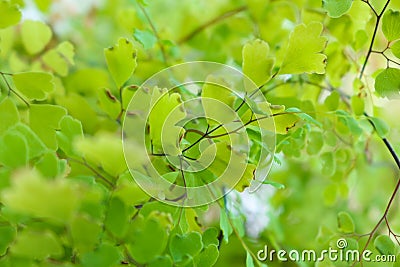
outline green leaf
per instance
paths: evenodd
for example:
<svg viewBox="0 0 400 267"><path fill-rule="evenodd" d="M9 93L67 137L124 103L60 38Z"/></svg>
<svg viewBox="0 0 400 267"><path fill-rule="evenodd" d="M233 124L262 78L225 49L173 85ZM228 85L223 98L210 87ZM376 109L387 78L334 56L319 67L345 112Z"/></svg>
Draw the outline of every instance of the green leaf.
<svg viewBox="0 0 400 267"><path fill-rule="evenodd" d="M322 124L311 116L297 108L294 107L286 109L286 112L291 113L296 113L293 115L295 115L300 118L304 121L310 123L311 123L319 127L322 127Z"/></svg>
<svg viewBox="0 0 400 267"><path fill-rule="evenodd" d="M25 230L18 233L15 242L11 248L10 252L17 256L37 260L41 260L45 259L49 257L59 257L63 255L64 251L60 241L54 233L48 230L42 231Z"/></svg>
<svg viewBox="0 0 400 267"><path fill-rule="evenodd" d="M310 155L315 155L319 153L323 146L324 142L324 138L322 133L318 131L313 131L309 133L308 138L307 153Z"/></svg>
<svg viewBox="0 0 400 267"><path fill-rule="evenodd" d="M329 16L335 18L339 17L346 13L351 7L352 3L352 0L323 0L323 6L326 11L327 11Z"/></svg>
<svg viewBox="0 0 400 267"><path fill-rule="evenodd" d="M290 35L288 48L280 70L280 74L290 74L313 73L324 74L326 62L327 57L323 54L321 52L325 47L327 39L320 36L323 29L323 25L317 22L313 22L307 25L301 24L295 27L294 31Z"/></svg>
<svg viewBox="0 0 400 267"><path fill-rule="evenodd" d="M343 123L349 129L351 133L357 136L361 135L363 130L362 129L359 125L358 121L353 117L345 111L341 110L337 110L335 113L337 114L339 121Z"/></svg>
<svg viewBox="0 0 400 267"><path fill-rule="evenodd" d="M374 244L375 248L378 250L381 255L395 255L396 249L395 245L388 235L380 235L375 239Z"/></svg>
<svg viewBox="0 0 400 267"><path fill-rule="evenodd" d="M41 177L37 172L31 171L24 171L17 174L12 181L12 186L3 192L2 201L5 205L17 212L28 215L47 218L54 220L55 222L62 223L66 221L70 218L78 204L78 199L74 190L67 180L61 178L50 181Z"/></svg>
<svg viewBox="0 0 400 267"><path fill-rule="evenodd" d="M0 104L0 119L1 123L0 126L0 135L4 133L7 129L14 125L18 123L20 119L19 114L17 108L15 104L11 99L12 98L5 98Z"/></svg>
<svg viewBox="0 0 400 267"><path fill-rule="evenodd" d="M260 126L265 129L268 130L273 131L278 134L287 134L290 129L294 127L299 120L299 117L297 113L298 111L301 112L299 109L293 108L289 108L288 110L274 111L273 114L278 114L280 115L275 115L273 118L272 124L269 119L265 119L260 122ZM272 128L267 126L270 125L272 126ZM297 114L291 114L292 112ZM287 112L287 114L284 113ZM306 116L308 116L307 113Z"/></svg>
<svg viewBox="0 0 400 267"><path fill-rule="evenodd" d="M30 106L30 114L29 112L30 125L32 129L40 138L46 146L52 149L56 150L57 148L56 129L59 129L59 124L63 116L65 116L67 112L63 107L59 106L52 105L46 104L35 104Z"/></svg>
<svg viewBox="0 0 400 267"><path fill-rule="evenodd" d="M49 26L48 26L42 22L38 21L27 20L22 23L21 30L21 34L22 42L26 50L30 54L36 54L42 51L50 41L52 36L52 32Z"/></svg>
<svg viewBox="0 0 400 267"><path fill-rule="evenodd" d="M94 251L92 251L82 255L81 259L83 267L94 267L92 266L101 267L106 267L115 266L119 264L123 257L122 254L116 246L109 244L102 244Z"/></svg>
<svg viewBox="0 0 400 267"><path fill-rule="evenodd" d="M321 159L322 167L322 172L324 175L331 176L335 173L336 169L336 160L333 152L326 152L322 154L320 158Z"/></svg>
<svg viewBox="0 0 400 267"><path fill-rule="evenodd" d="M145 220L142 216L136 219L136 223L131 226L131 232L127 235L129 239L128 249L134 259L141 263L148 263L156 259L156 257L162 254L166 247L168 243L168 237L167 233L168 227L166 227L162 221L169 217L154 210Z"/></svg>
<svg viewBox="0 0 400 267"><path fill-rule="evenodd" d="M231 224L230 224L228 216L226 212L222 207L220 210L220 227L223 233L224 240L227 242L228 242L229 238L233 231Z"/></svg>
<svg viewBox="0 0 400 267"><path fill-rule="evenodd" d="M379 137L384 138L386 137L389 132L390 129L388 125L382 119L374 117L368 117L368 118L373 124L377 134L378 134Z"/></svg>
<svg viewBox="0 0 400 267"><path fill-rule="evenodd" d="M117 176L123 173L127 168L124 157L121 139L119 136L108 133L100 133L92 137L83 139L78 139L75 145L76 151L82 155L87 161L103 168L105 171L114 176Z"/></svg>
<svg viewBox="0 0 400 267"><path fill-rule="evenodd" d="M214 145L208 146L203 152L201 156L198 160L199 163L204 166L208 166L207 171L211 172L215 177L219 177L220 181L228 181L228 178L235 177L239 178L237 174L241 174L241 176L234 188L238 191L241 192L250 185L250 181L254 179L254 171L256 166L247 162L247 158L245 154L236 151L232 151L232 147L226 142L219 142ZM235 162L235 164L230 164L230 162ZM207 177L203 177L201 178L207 179ZM232 183L227 185L232 186Z"/></svg>
<svg viewBox="0 0 400 267"><path fill-rule="evenodd" d="M271 74L274 64L275 60L271 57L269 57L269 53L270 49L268 44L262 40L257 39L244 45L242 52L243 62L242 69L243 67L243 73L253 81L257 87L258 87L264 84L271 78ZM256 88L250 84L246 84L246 91L254 91Z"/></svg>
<svg viewBox="0 0 400 267"><path fill-rule="evenodd" d="M62 106L68 109L68 114L82 122L83 129L86 133L93 134L99 129L99 117L95 110L89 102L90 99L79 94L71 92L67 96L57 99L57 104ZM102 125L105 126L107 125Z"/></svg>
<svg viewBox="0 0 400 267"><path fill-rule="evenodd" d="M56 134L57 141L59 146L67 155L72 156L76 154L74 147L74 142L79 139L83 139L83 135L82 124L77 120L67 115L62 118L60 122L60 130L57 131Z"/></svg>
<svg viewBox="0 0 400 267"><path fill-rule="evenodd" d="M202 104L207 120L210 125L217 125L223 123L228 123L235 119L235 114L231 108L235 99L235 97L232 92L228 89L229 87L228 83L220 77L209 75L206 80L202 88L201 96L202 98Z"/></svg>
<svg viewBox="0 0 400 267"><path fill-rule="evenodd" d="M38 7L40 11L44 12L48 11L49 8L52 2L51 0L35 0L35 3L37 7Z"/></svg>
<svg viewBox="0 0 400 267"><path fill-rule="evenodd" d="M134 182L132 177L129 171L126 171L125 173L120 176L117 182L117 186L115 190L114 191L114 196L119 198L126 204L124 205L133 206L146 202L150 197L140 188L138 184Z"/></svg>
<svg viewBox="0 0 400 267"><path fill-rule="evenodd" d="M74 247L81 253L89 252L94 250L96 244L99 242L102 229L101 225L85 216L77 215L72 219L70 224L69 231L73 241Z"/></svg>
<svg viewBox="0 0 400 267"><path fill-rule="evenodd" d="M150 136L155 152L163 152L170 155L179 155L179 141L180 137L183 132L183 128L175 124L186 117L186 112L182 108L182 100L180 95L176 93L169 94L166 89L160 89L156 87L153 91L152 98L151 111L149 116Z"/></svg>
<svg viewBox="0 0 400 267"><path fill-rule="evenodd" d="M400 59L400 40L399 40L395 42L390 46L390 48L394 56Z"/></svg>
<svg viewBox="0 0 400 267"><path fill-rule="evenodd" d="M111 200L109 205L104 223L106 229L116 237L118 238L122 238L127 230L128 225L131 215L128 208L119 198L114 197Z"/></svg>
<svg viewBox="0 0 400 267"><path fill-rule="evenodd" d="M250 253L248 251L246 254L246 267L255 267L253 259Z"/></svg>
<svg viewBox="0 0 400 267"><path fill-rule="evenodd" d="M400 12L390 9L388 10L387 10L383 16L382 21L382 31L389 42L400 38Z"/></svg>
<svg viewBox="0 0 400 267"><path fill-rule="evenodd" d="M163 173L162 178L166 180L170 183L172 184L175 183L176 180L180 174L180 172L170 172L165 174L164 175Z"/></svg>
<svg viewBox="0 0 400 267"><path fill-rule="evenodd" d="M15 237L17 232L15 228L12 226L7 224L3 224L1 225L0 226L0 237L1 235L0 242L0 256L2 256L6 253L8 248L13 241Z"/></svg>
<svg viewBox="0 0 400 267"><path fill-rule="evenodd" d="M400 69L394 68L388 68L383 70L383 71L379 73L375 80L375 89L378 94L383 97L387 97L390 98L399 94L400 90Z"/></svg>
<svg viewBox="0 0 400 267"><path fill-rule="evenodd" d="M14 131L14 129L24 136L27 142L29 150L29 159L37 158L38 157L45 153L47 149L43 142L40 139L33 130L26 125L26 124L19 123L13 128L9 130Z"/></svg>
<svg viewBox="0 0 400 267"><path fill-rule="evenodd" d="M22 15L20 11L17 6L18 5L13 4L8 1L6 1L2 0L1 2L0 0L0 29L9 27L10 26L17 24L21 19Z"/></svg>
<svg viewBox="0 0 400 267"><path fill-rule="evenodd" d="M26 165L28 162L29 149L28 147L26 138L20 133L13 131L8 132L0 138L0 162L1 164L9 167L14 168L20 167Z"/></svg>
<svg viewBox="0 0 400 267"><path fill-rule="evenodd" d="M109 76L108 72L104 69L90 68L84 68L80 67L79 69L74 72L69 74L63 81L65 84L65 89L69 91L84 94L88 94L95 93L101 88L105 88L110 86L109 81ZM127 98L123 97L128 102L130 99L130 97Z"/></svg>
<svg viewBox="0 0 400 267"><path fill-rule="evenodd" d="M355 230L355 228L353 220L350 215L346 212L339 212L337 218L338 226L338 230L343 233L353 233Z"/></svg>
<svg viewBox="0 0 400 267"><path fill-rule="evenodd" d="M200 254L195 257L195 260L194 260L197 265L195 266L209 267L213 267L216 262L218 258L219 254L219 251L217 245L212 244L208 246L200 253Z"/></svg>
<svg viewBox="0 0 400 267"><path fill-rule="evenodd" d="M132 43L127 39L121 38L118 40L118 44L114 45L114 46L104 50L105 55L108 68L118 88L119 88L130 78L134 71L137 65L136 58L136 51Z"/></svg>
<svg viewBox="0 0 400 267"><path fill-rule="evenodd" d="M218 229L214 227L211 227L209 228L203 232L202 237L202 241L204 245L204 247L206 247L210 245L214 245L218 246L219 245L218 234L219 236L219 231Z"/></svg>
<svg viewBox="0 0 400 267"><path fill-rule="evenodd" d="M337 91L333 91L326 99L325 101L325 105L328 109L330 111L334 111L338 109L340 99L340 95Z"/></svg>
<svg viewBox="0 0 400 267"><path fill-rule="evenodd" d="M355 95L351 97L351 107L354 113L354 114L359 116L363 114L365 108L364 99L356 95Z"/></svg>
<svg viewBox="0 0 400 267"><path fill-rule="evenodd" d="M169 247L171 254L171 255L174 260L175 261L179 261L183 260L185 256L188 256L193 257L199 253L202 250L203 246L201 239L201 235L197 232L193 232L186 234L182 235L176 234L172 234L170 242Z"/></svg>
<svg viewBox="0 0 400 267"><path fill-rule="evenodd" d="M13 81L16 88L24 95L30 100L45 100L48 94L54 90L53 76L51 74L43 72L24 72L22 73L17 73L13 75Z"/></svg>
<svg viewBox="0 0 400 267"><path fill-rule="evenodd" d="M104 89L97 90L98 100L99 100L99 104L102 110L106 112L109 117L113 119L119 118L121 111L121 104L119 100L110 92L110 90L103 88Z"/></svg>
<svg viewBox="0 0 400 267"><path fill-rule="evenodd" d="M66 160L60 159L59 159L54 151L50 151L46 153L37 161L36 165L35 163L35 168L40 171L43 176L52 178L60 176L65 173L67 164Z"/></svg>
<svg viewBox="0 0 400 267"><path fill-rule="evenodd" d="M58 48L52 49L50 50L45 53L42 58L44 63L56 73L60 75L61 76L65 76L68 74L68 70L70 65L74 65L74 46L69 42L63 42L56 47Z"/></svg>
<svg viewBox="0 0 400 267"><path fill-rule="evenodd" d="M151 48L155 45L157 41L157 37L154 35L152 31L148 30L143 30L135 29L134 33L133 35L136 40L141 43L146 50Z"/></svg>

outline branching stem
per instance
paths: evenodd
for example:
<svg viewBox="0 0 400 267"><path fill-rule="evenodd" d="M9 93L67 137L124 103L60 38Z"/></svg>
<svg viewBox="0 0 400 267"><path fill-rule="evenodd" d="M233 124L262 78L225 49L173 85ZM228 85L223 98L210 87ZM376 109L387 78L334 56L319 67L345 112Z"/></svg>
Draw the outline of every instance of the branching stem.
<svg viewBox="0 0 400 267"><path fill-rule="evenodd" d="M388 0L380 13L378 14L376 11L369 2L370 1L366 0L362 2L366 2L373 12L376 18L376 21L372 37L368 51L365 59L363 64L359 75L359 79L361 80L363 76L368 62L371 54L373 50L373 48L375 41L377 33L379 26L380 21L385 11L391 0Z"/></svg>

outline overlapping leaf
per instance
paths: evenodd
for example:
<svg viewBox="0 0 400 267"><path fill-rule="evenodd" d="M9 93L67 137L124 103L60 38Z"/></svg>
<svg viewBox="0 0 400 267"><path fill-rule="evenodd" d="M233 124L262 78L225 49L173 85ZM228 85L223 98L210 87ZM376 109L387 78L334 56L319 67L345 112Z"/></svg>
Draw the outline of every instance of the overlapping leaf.
<svg viewBox="0 0 400 267"><path fill-rule="evenodd" d="M137 65L136 60L136 51L132 44L129 40L122 38L118 39L118 44L114 45L114 46L104 50L105 55L108 68L117 86L120 87L130 78L134 71Z"/></svg>
<svg viewBox="0 0 400 267"><path fill-rule="evenodd" d="M326 44L326 38L320 36L323 29L323 25L317 22L313 22L307 25L301 24L295 27L289 38L289 45L280 70L280 74L290 74L313 73L323 74L325 72L326 58L327 58L322 52Z"/></svg>

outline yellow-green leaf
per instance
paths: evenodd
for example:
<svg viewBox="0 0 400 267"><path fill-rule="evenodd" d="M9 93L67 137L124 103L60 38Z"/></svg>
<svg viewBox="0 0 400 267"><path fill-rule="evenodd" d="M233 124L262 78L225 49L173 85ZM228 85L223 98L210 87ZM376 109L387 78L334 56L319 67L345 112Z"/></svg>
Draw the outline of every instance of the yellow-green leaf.
<svg viewBox="0 0 400 267"><path fill-rule="evenodd" d="M58 223L62 223L71 218L77 206L79 199L77 196L73 186L65 179L48 180L42 177L35 171L28 170L26 171L20 172L13 178L12 186L3 192L2 197L2 203L8 207L20 213L27 215L51 219L57 221Z"/></svg>
<svg viewBox="0 0 400 267"><path fill-rule="evenodd" d="M65 116L67 112L63 107L59 106L52 105L46 104L36 104L31 106L29 115L30 125L32 129L40 138L46 146L52 149L57 149L56 129L59 129L59 124L63 116Z"/></svg>
<svg viewBox="0 0 400 267"><path fill-rule="evenodd" d="M326 11L327 11L329 16L335 18L339 17L346 13L351 7L352 3L352 0L323 0L323 6Z"/></svg>
<svg viewBox="0 0 400 267"><path fill-rule="evenodd" d="M28 53L32 54L36 54L42 51L50 41L52 36L52 32L49 26L48 26L42 22L38 21L27 20L22 23L21 29L21 35L23 44Z"/></svg>
<svg viewBox="0 0 400 267"><path fill-rule="evenodd" d="M150 135L154 148L157 149L163 148L163 152L172 155L177 155L179 150L179 141L183 128L175 124L185 117L187 115L183 109L182 101L180 95L176 93L169 94L166 89L160 89L156 87L153 91L151 107L151 111L149 117Z"/></svg>
<svg viewBox="0 0 400 267"><path fill-rule="evenodd" d="M35 2L40 11L44 12L48 11L50 6L52 2L51 0L35 0Z"/></svg>
<svg viewBox="0 0 400 267"><path fill-rule="evenodd" d="M22 15L21 14L21 13L15 4L11 4L9 1L5 1L4 0L0 1L0 29L9 27L10 26L17 24L20 20Z"/></svg>
<svg viewBox="0 0 400 267"><path fill-rule="evenodd" d="M339 212L337 217L338 227L339 231L343 233L353 233L355 230L355 228L353 220L350 215L346 212Z"/></svg>
<svg viewBox="0 0 400 267"><path fill-rule="evenodd" d="M28 161L29 149L26 138L21 134L17 132L12 131L8 131L5 135L0 138L0 165L9 166L7 167L15 168L20 167L26 165Z"/></svg>
<svg viewBox="0 0 400 267"><path fill-rule="evenodd" d="M0 135L10 127L18 123L20 119L19 118L19 114L17 108L15 104L10 98L5 98L0 104L0 122L1 120L0 127Z"/></svg>
<svg viewBox="0 0 400 267"><path fill-rule="evenodd" d="M105 49L104 51L108 68L117 86L120 87L130 78L134 71L137 65L136 60L136 50L133 45L128 39L120 38L117 44L112 47Z"/></svg>
<svg viewBox="0 0 400 267"><path fill-rule="evenodd" d="M59 257L63 255L64 251L60 241L58 237L54 233L49 230L37 231L29 229L19 232L16 238L15 243L11 248L10 251L13 255L34 260L42 260L49 257Z"/></svg>
<svg viewBox="0 0 400 267"><path fill-rule="evenodd" d="M312 73L316 73L321 74L325 73L326 57L322 52L325 47L327 39L320 36L324 26L318 22L313 22L307 25L303 24L297 25L290 36L288 48L280 70L280 74L289 74Z"/></svg>
<svg viewBox="0 0 400 267"><path fill-rule="evenodd" d="M56 47L58 48L52 49L50 50L45 53L43 57L43 62L55 72L60 75L65 77L68 73L68 69L70 65L74 65L74 49L73 45L69 42L63 42Z"/></svg>
<svg viewBox="0 0 400 267"><path fill-rule="evenodd" d="M21 73L13 74L13 81L17 89L30 100L45 100L48 94L54 90L53 76L51 74L43 72L25 72Z"/></svg>
<svg viewBox="0 0 400 267"><path fill-rule="evenodd" d="M235 117L235 113L231 108L233 104L235 98L232 92L230 91L229 86L226 81L219 77L208 76L206 82L203 86L201 95L202 97L202 105L204 109L205 115L209 124L211 125L228 123L233 121Z"/></svg>
<svg viewBox="0 0 400 267"><path fill-rule="evenodd" d="M262 40L258 39L248 43L244 46L242 51L243 63L243 70L244 74L250 78L256 85L258 87L266 83L271 77L271 72L275 62L274 58L270 57L269 54L270 49L268 44ZM246 91L254 91L255 87L250 84L246 84Z"/></svg>

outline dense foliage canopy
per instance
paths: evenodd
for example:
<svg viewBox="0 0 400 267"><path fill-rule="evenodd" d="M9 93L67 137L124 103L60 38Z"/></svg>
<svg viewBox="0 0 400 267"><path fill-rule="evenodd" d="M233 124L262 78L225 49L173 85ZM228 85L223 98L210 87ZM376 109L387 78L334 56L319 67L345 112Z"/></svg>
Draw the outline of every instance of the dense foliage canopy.
<svg viewBox="0 0 400 267"><path fill-rule="evenodd" d="M396 255L400 262L400 223L398 212L400 129L398 125L400 81L400 2L388 0L232 0L181 1L109 0L98 1L0 0L0 266L208 266L399 266L399 263L379 263L360 260L288 261L261 261L257 252L265 248L285 251L312 249L318 252L330 248L346 250L371 251L373 255Z"/></svg>

